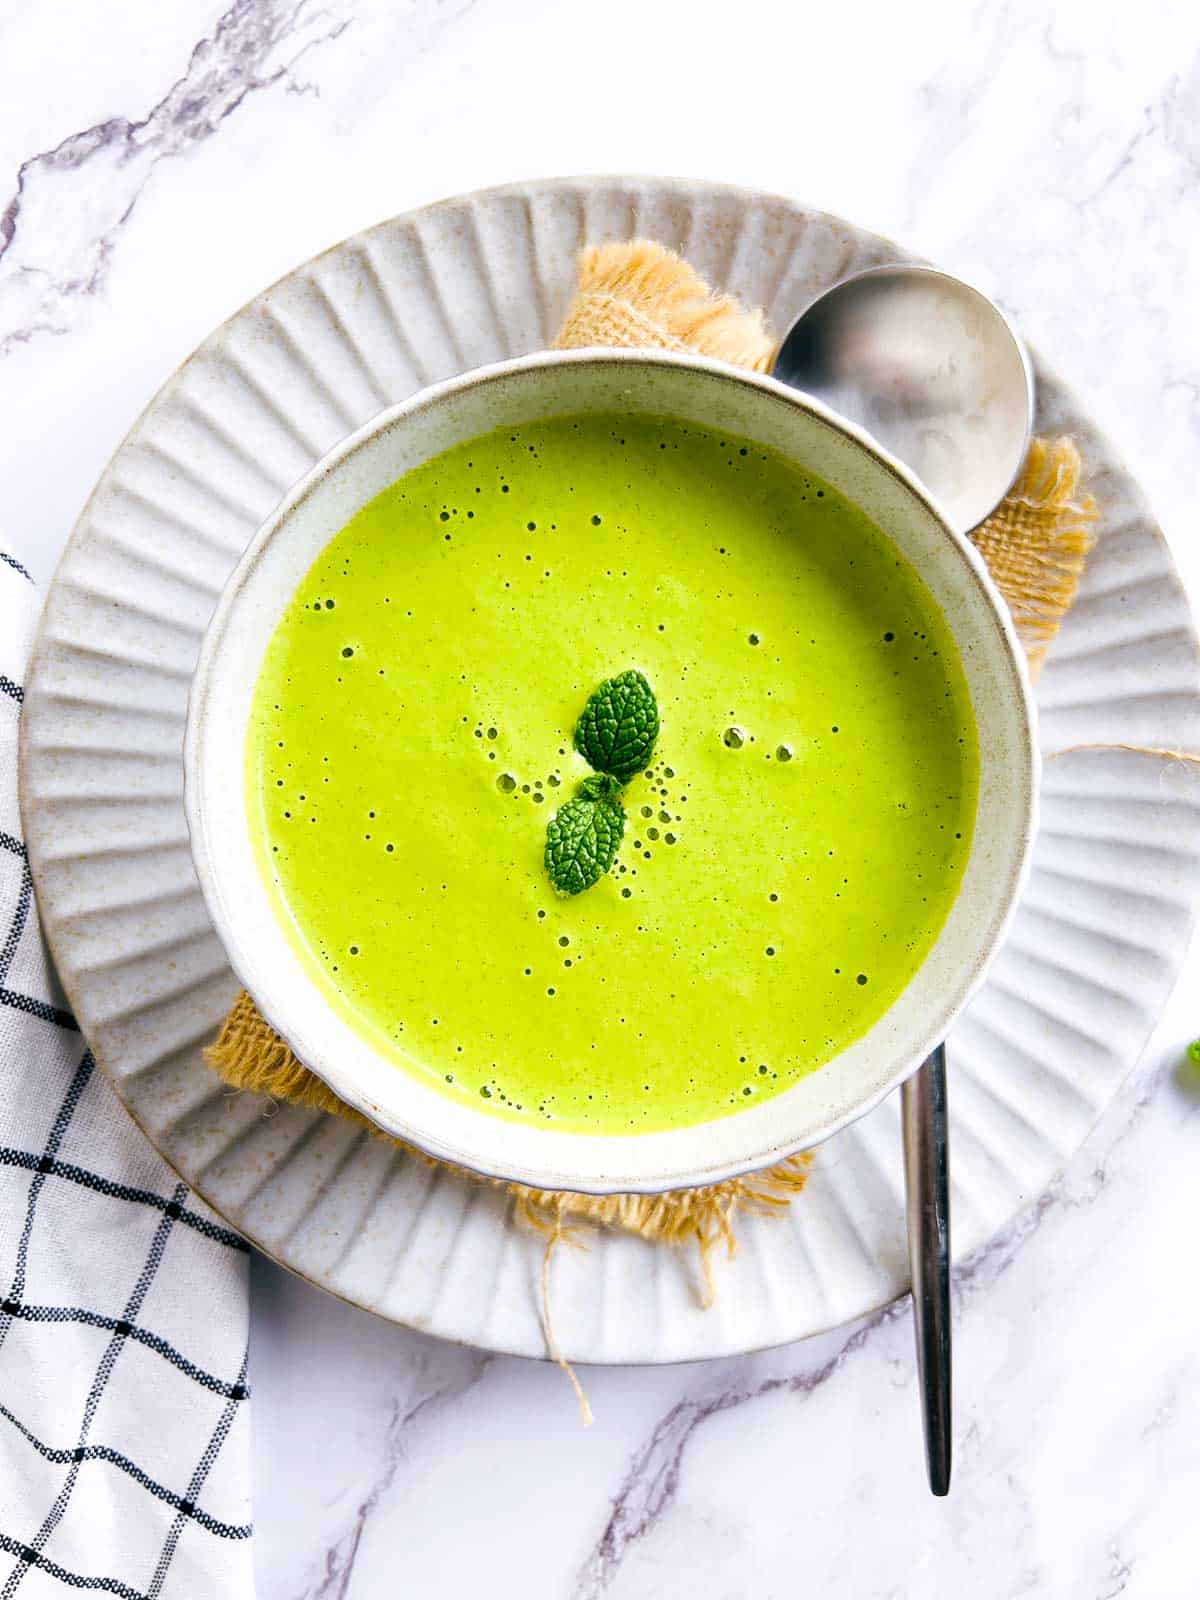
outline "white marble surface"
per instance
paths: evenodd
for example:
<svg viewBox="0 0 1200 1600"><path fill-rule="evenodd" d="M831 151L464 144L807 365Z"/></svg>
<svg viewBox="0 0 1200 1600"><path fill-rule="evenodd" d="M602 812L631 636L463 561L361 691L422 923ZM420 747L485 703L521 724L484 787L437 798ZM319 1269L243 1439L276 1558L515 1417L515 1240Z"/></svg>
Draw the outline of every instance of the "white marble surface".
<svg viewBox="0 0 1200 1600"><path fill-rule="evenodd" d="M1195 309L1200 226L1200 14L1171 0L1074 0L799 7L782 0L581 6L548 0L210 0L0 3L0 257L0 536L45 579L97 472L150 393L213 323L290 265L349 231L438 194L543 171L666 170L773 187L854 217L992 288L1054 363L1088 395L1150 492L1195 594L1200 592L1195 463L1200 449L1200 322ZM1197 1592L1193 1526L1200 1485L1200 1302L1193 1229L1200 1210L1200 1076L1177 1070L1186 1038L1200 1031L1200 953L1193 950L1185 978L1130 1088L1053 1191L958 1277L958 1467L952 1499L935 1504L923 1489L908 1308L775 1354L696 1367L587 1373L596 1426L583 1432L560 1373L535 1364L481 1356L376 1322L257 1262L254 1278L257 1567L260 1600L364 1600L397 1594L630 1600L686 1593L704 1600L810 1592L866 1600L1043 1596L1050 1600L1189 1600Z"/></svg>

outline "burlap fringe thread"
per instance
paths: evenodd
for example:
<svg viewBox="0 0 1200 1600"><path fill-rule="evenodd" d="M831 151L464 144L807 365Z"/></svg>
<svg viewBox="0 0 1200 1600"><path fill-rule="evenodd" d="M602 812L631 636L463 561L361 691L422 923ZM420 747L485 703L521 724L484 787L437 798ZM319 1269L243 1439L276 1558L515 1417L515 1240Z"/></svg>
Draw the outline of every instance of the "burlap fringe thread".
<svg viewBox="0 0 1200 1600"><path fill-rule="evenodd" d="M1048 649L1073 601L1092 545L1098 509L1092 497L1079 493L1082 464L1077 447L1069 437L1049 441L1036 437L1031 443L1022 472L1000 507L971 536L1008 606L1026 652L1032 676L1036 681Z"/></svg>
<svg viewBox="0 0 1200 1600"><path fill-rule="evenodd" d="M768 370L774 348L760 311L748 311L730 298L713 292L687 263L654 242L641 240L589 248L580 257L578 287L556 344L557 348L610 347L655 348L700 353L758 372ZM1010 607L1035 671L1072 601L1092 540L1096 504L1080 491L1081 461L1072 440L1034 440L1022 476L998 511L976 532L975 541ZM590 1196L507 1185L519 1220L546 1237L542 1276L542 1313L548 1353L570 1375L586 1421L592 1420L585 1396L557 1344L550 1308L549 1267L555 1246L572 1238L572 1220L613 1227L671 1246L694 1245L699 1253L705 1302L712 1298L711 1260L714 1248L736 1249L734 1223L738 1211L771 1212L785 1208L804 1186L812 1156L805 1152L758 1174L700 1188L657 1195ZM205 1057L231 1087L336 1114L389 1138L364 1116L341 1101L322 1080L301 1064L243 991ZM418 1150L412 1155L438 1165Z"/></svg>

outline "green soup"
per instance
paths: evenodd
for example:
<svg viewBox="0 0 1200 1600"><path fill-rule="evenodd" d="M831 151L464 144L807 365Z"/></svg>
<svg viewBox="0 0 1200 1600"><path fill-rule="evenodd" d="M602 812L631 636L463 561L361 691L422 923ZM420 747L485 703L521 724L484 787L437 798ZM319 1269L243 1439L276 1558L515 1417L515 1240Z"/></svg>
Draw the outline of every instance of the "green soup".
<svg viewBox="0 0 1200 1600"><path fill-rule="evenodd" d="M978 756L967 685L943 617L917 575L870 519L825 483L751 443L669 419L589 415L499 431L450 450L405 476L355 516L317 558L274 630L255 691L246 752L246 801L263 873L290 937L332 1005L400 1069L495 1115L596 1133L662 1130L719 1117L780 1092L866 1032L910 981L939 932L960 882L975 816ZM543 864L546 823L590 771L571 741L584 702L601 681L632 666L645 673L657 696L662 727L650 769L625 789L626 834L611 872L570 899L554 891Z"/></svg>

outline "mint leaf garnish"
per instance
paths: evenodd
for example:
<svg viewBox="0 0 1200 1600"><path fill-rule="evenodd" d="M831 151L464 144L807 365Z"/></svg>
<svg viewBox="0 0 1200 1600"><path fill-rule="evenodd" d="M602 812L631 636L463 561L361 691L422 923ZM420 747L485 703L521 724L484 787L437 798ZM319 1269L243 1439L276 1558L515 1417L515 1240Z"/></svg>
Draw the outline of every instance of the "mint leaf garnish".
<svg viewBox="0 0 1200 1600"><path fill-rule="evenodd" d="M601 774L584 780L579 795L565 803L548 823L544 859L547 872L555 888L561 893L575 895L589 888L608 872L614 861L624 832L625 814L618 797L620 787L610 776Z"/></svg>
<svg viewBox="0 0 1200 1600"><path fill-rule="evenodd" d="M637 669L631 669L603 682L590 697L575 729L575 747L597 772L610 775L623 784L649 764L659 730L659 715L655 696L645 676Z"/></svg>
<svg viewBox="0 0 1200 1600"><path fill-rule="evenodd" d="M544 864L553 885L561 893L574 896L592 886L611 869L624 833L625 816L620 797L624 784L649 763L659 731L658 707L652 690L642 672L631 669L602 683L589 699L575 731L575 747L596 771L581 783L577 795L562 806L547 825Z"/></svg>

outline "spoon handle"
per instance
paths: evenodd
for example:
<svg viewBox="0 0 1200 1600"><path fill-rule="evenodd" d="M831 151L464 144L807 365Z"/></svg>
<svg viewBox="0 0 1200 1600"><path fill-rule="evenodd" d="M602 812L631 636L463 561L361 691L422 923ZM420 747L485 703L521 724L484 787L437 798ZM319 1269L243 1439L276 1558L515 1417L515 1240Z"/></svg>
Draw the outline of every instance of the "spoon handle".
<svg viewBox="0 0 1200 1600"><path fill-rule="evenodd" d="M931 1492L938 1497L949 1493L952 1451L950 1265L947 1093L944 1045L939 1045L902 1087L902 1123L906 1181L907 1223L917 1352L928 1476Z"/></svg>

